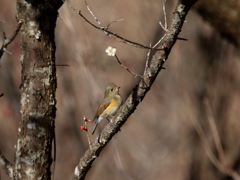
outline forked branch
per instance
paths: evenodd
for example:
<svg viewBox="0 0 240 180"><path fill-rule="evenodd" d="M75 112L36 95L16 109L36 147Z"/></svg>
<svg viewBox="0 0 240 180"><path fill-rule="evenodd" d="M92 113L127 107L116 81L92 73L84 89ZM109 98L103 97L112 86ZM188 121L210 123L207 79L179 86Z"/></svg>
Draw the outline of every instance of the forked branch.
<svg viewBox="0 0 240 180"><path fill-rule="evenodd" d="M121 36L120 36L116 33L114 33L108 30L109 26L113 23L121 20L114 21L110 23L106 26L103 26L100 22L94 15L90 8L87 4L85 0L85 2L87 6L87 8L90 13L94 18L99 25L100 26L97 26L90 22L81 12L82 11L78 11L65 1L63 0L67 6L73 10L78 14L89 24L93 27L104 32L105 32L106 35L113 38L114 39L120 42L122 42L138 48L148 49L157 50L164 50L160 48L154 48L146 46L136 42L134 42L130 40L126 39Z"/></svg>
<svg viewBox="0 0 240 180"><path fill-rule="evenodd" d="M5 31L3 34L4 40L2 46L0 50L0 60L4 52L6 52L10 54L12 54L7 50L7 46L14 40L18 33L24 21L24 20L21 19L18 23L18 25L16 29L13 33L11 37L10 38L6 38Z"/></svg>

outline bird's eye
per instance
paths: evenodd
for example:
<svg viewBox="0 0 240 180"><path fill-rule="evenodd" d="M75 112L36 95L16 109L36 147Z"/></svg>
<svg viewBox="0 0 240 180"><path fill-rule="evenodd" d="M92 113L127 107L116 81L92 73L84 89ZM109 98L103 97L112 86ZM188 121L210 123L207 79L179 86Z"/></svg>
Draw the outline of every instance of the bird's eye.
<svg viewBox="0 0 240 180"><path fill-rule="evenodd" d="M114 89L110 89L111 93L113 90Z"/></svg>

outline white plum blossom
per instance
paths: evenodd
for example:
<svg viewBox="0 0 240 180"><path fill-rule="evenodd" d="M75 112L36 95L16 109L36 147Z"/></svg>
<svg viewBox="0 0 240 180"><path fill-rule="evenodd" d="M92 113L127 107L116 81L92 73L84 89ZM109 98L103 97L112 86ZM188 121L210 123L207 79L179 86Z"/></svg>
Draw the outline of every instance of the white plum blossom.
<svg viewBox="0 0 240 180"><path fill-rule="evenodd" d="M108 55L109 56L115 56L116 52L116 48L114 47L109 46L105 51Z"/></svg>

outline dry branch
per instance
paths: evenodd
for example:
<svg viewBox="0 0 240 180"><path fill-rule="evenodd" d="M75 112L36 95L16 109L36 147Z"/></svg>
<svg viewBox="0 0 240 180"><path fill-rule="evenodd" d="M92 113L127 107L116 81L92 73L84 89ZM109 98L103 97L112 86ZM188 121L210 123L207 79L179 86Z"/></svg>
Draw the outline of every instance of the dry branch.
<svg viewBox="0 0 240 180"><path fill-rule="evenodd" d="M236 180L240 180L240 177L238 173L229 167L226 166L226 162L225 165L223 162L219 161L217 157L215 156L214 152L211 148L209 142L208 144L208 139L205 133L198 120L192 116L190 118L192 121L197 133L198 133L199 137L200 137L201 143L206 154L209 159L214 166L221 172L232 177L232 179ZM216 127L211 127L214 141L215 141L215 145L217 146L221 146L220 141L220 139L217 131L216 124L212 121L214 121L211 111L209 103L207 97L205 97L203 102L206 107L206 112L208 120L210 124L210 126L214 126ZM189 96L185 93L184 94L184 95L186 99L189 106L193 106L193 104L192 104ZM218 148L222 148L221 147L217 147L217 150L218 152L219 150ZM223 153L225 152L220 152Z"/></svg>
<svg viewBox="0 0 240 180"><path fill-rule="evenodd" d="M3 34L4 40L2 46L0 50L0 60L4 52L6 52L10 54L11 54L8 50L7 52L7 47L15 38L19 32L20 29L24 21L22 18L18 23L18 25L16 29L10 38L6 38L6 36L4 32Z"/></svg>
<svg viewBox="0 0 240 180"><path fill-rule="evenodd" d="M222 146L220 138L215 121L212 113L209 101L210 100L206 97L204 100L205 107L208 121L210 126L210 128L212 132L213 138L217 151L219 159L219 164L221 164L223 171L223 172L231 177L235 180L240 180L240 176L239 175L235 170L231 169L231 168L227 163L226 157ZM221 170L220 168L219 170Z"/></svg>
<svg viewBox="0 0 240 180"><path fill-rule="evenodd" d="M90 13L94 18L96 21L100 26L97 26L90 22L81 12L82 11L78 11L70 5L65 1L63 0L67 6L73 10L78 14L89 24L93 27L104 32L107 36L111 37L116 40L138 48L148 49L155 50L164 50L161 48L154 48L143 45L136 42L131 41L120 36L116 33L114 33L108 30L109 26L113 23L119 21L119 20L109 23L109 25L105 26L103 26L100 22L94 15L90 9L88 5L87 4L87 8Z"/></svg>
<svg viewBox="0 0 240 180"><path fill-rule="evenodd" d="M7 175L11 178L13 178L13 166L4 156L0 150L0 168L2 168Z"/></svg>
<svg viewBox="0 0 240 180"><path fill-rule="evenodd" d="M117 55L114 56L116 57L118 64L119 62L120 66L127 70L130 74L134 75L134 77L144 78L142 76L137 74L133 72L127 67L123 65L117 56Z"/></svg>
<svg viewBox="0 0 240 180"><path fill-rule="evenodd" d="M114 120L106 125L100 136L92 145L92 150L90 149L87 150L77 166L72 176L72 179L76 179L83 180L85 177L95 159L97 158L103 149L109 142L114 135L119 131L122 125L126 122L128 118L135 110L138 105L143 99L148 91L149 91L159 72L160 72L170 53L171 49L175 43L183 25L186 16L188 12L192 6L197 0L179 0L176 7L176 11L173 15L172 23L170 27L166 33L166 35L158 46L159 47L165 46L163 51L157 51L155 55L153 56L150 64L145 73L143 77L140 81L132 91L132 92L126 101L119 110L115 116ZM82 16L80 12L79 11L79 15Z"/></svg>

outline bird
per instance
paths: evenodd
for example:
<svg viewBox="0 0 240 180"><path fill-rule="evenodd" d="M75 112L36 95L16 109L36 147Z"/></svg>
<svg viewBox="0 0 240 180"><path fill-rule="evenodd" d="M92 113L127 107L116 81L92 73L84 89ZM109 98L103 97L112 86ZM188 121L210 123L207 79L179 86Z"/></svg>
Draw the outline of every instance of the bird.
<svg viewBox="0 0 240 180"><path fill-rule="evenodd" d="M121 105L122 103L122 98L120 94L119 93L119 88L121 88L117 86L113 83L109 83L105 88L105 92L104 97L101 104L100 104L93 120L93 123L95 120L95 124L93 129L92 134L93 135L97 127L97 126L102 119L107 118L115 114Z"/></svg>

